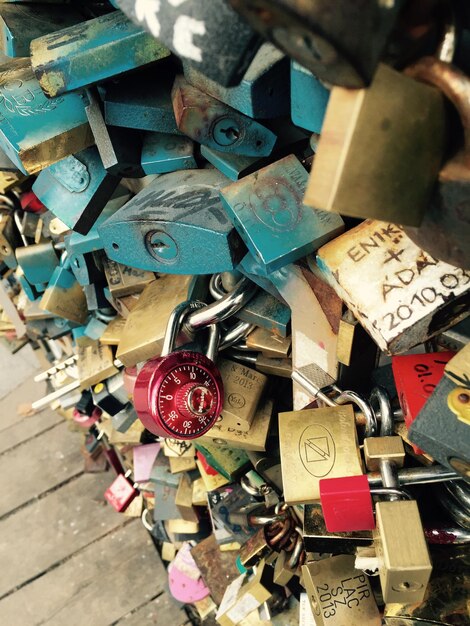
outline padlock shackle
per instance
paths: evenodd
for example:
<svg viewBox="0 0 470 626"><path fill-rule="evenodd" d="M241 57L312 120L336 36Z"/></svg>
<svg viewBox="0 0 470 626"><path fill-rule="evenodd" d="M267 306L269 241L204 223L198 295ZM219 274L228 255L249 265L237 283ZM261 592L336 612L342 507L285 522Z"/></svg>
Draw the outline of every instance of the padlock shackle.
<svg viewBox="0 0 470 626"><path fill-rule="evenodd" d="M463 72L455 66L450 63L449 64L434 57L428 56L421 59L407 68L404 73L411 77L439 88L442 92L452 103L458 111L464 132L464 141L465 165L470 168L470 78Z"/></svg>
<svg viewBox="0 0 470 626"><path fill-rule="evenodd" d="M253 331L257 326L248 322L240 321L236 324L221 336L221 341L219 347L219 351L224 350L237 344L240 341L245 339L247 335ZM234 346L239 349L245 349L240 347L240 345Z"/></svg>
<svg viewBox="0 0 470 626"><path fill-rule="evenodd" d="M449 481L460 480L464 480L461 476L444 466L438 465L427 467L399 468L397 472L398 483L399 487L407 485L416 485ZM382 488L382 481L381 472L368 472L367 477L370 488Z"/></svg>
<svg viewBox="0 0 470 626"><path fill-rule="evenodd" d="M176 306L171 313L168 319L161 354L161 356L168 356L174 349L178 335L180 332L184 321L189 312L200 309L204 307L204 303L196 301L185 301Z"/></svg>
<svg viewBox="0 0 470 626"><path fill-rule="evenodd" d="M233 291L220 296L219 300L206 306L198 311L194 311L188 315L186 322L187 327L192 330L199 330L212 324L220 322L228 318L236 313L245 306L258 290L258 286L246 278L242 278L236 286ZM211 282L216 281L220 274L216 274L211 278Z"/></svg>

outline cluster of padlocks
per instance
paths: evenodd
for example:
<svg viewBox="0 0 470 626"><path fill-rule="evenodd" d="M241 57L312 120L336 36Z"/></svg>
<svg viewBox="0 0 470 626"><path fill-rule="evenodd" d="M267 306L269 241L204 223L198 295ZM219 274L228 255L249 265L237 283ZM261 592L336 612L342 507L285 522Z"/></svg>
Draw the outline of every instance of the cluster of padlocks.
<svg viewBox="0 0 470 626"><path fill-rule="evenodd" d="M459 0L128 0L76 2L0 2L1 43L5 57L0 69L0 250L4 316L14 319L13 301L20 315L14 324L48 356L51 367L37 378L50 382L51 394L35 403L35 409L51 404L84 433L82 450L88 472L113 467L117 476L104 495L117 512L141 517L168 562L170 591L205 625L295 624L324 626L440 624L468 625L470 514L470 323L470 159L468 151L470 120L470 10Z"/></svg>

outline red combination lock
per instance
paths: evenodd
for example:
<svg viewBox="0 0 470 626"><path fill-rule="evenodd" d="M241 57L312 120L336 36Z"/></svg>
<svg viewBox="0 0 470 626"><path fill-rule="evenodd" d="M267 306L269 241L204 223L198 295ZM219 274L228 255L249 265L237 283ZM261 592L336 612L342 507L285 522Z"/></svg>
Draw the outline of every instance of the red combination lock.
<svg viewBox="0 0 470 626"><path fill-rule="evenodd" d="M219 331L215 323L208 327L210 334L207 355L191 350L174 350L177 338L185 318L189 312L205 305L195 302L185 302L175 308L168 323L161 356L148 361L138 373L134 389L134 405L139 418L148 430L158 436L182 439L193 439L202 435L212 427L222 411L223 403L223 383L220 373L213 360L218 346Z"/></svg>

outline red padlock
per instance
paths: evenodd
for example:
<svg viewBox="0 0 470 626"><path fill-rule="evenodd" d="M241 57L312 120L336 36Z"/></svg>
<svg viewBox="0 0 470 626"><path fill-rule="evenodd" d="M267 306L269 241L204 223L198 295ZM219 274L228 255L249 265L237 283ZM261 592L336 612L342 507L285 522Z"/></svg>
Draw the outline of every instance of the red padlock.
<svg viewBox="0 0 470 626"><path fill-rule="evenodd" d="M210 336L209 340L210 356L198 352L186 350L174 351L175 343L185 317L192 310L205 305L194 302L185 302L175 308L169 319L161 356L147 362L140 371L136 379L134 390L134 404L138 415L146 428L156 435L181 439L193 439L202 435L212 427L222 411L223 401L223 383L220 373L213 360L218 343L219 330L214 323L209 328Z"/></svg>
<svg viewBox="0 0 470 626"><path fill-rule="evenodd" d="M113 508L118 512L124 511L136 496L138 492L123 474L119 474L116 478L104 493L104 497Z"/></svg>
<svg viewBox="0 0 470 626"><path fill-rule="evenodd" d="M440 381L444 373L445 366L455 353L450 351L432 353L414 354L392 357L392 367L399 400L407 428L409 428ZM413 444L413 448L418 455L422 453L421 449Z"/></svg>
<svg viewBox="0 0 470 626"><path fill-rule="evenodd" d="M321 503L326 527L329 532L344 532L370 530L375 529L375 523L370 486L366 475L360 475L347 477L323 479L319 481Z"/></svg>

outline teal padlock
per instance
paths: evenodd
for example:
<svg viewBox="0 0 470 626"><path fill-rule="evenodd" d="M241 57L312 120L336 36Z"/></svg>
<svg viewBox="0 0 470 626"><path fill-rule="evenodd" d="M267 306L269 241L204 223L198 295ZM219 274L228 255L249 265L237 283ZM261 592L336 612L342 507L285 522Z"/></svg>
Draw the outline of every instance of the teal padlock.
<svg viewBox="0 0 470 626"><path fill-rule="evenodd" d="M221 197L229 215L249 250L264 268L266 276L271 272L308 254L339 234L345 227L340 215L314 209L302 204L308 178L307 172L294 155L290 155L220 190Z"/></svg>
<svg viewBox="0 0 470 626"><path fill-rule="evenodd" d="M291 61L291 117L292 121L295 125L315 133L320 134L330 94L329 90L325 88L321 82L311 72L295 61Z"/></svg>
<svg viewBox="0 0 470 626"><path fill-rule="evenodd" d="M52 97L97 83L109 78L163 59L171 55L169 50L141 28L133 23L122 12L116 11L44 36L31 41L31 63L35 74L45 94Z"/></svg>
<svg viewBox="0 0 470 626"><path fill-rule="evenodd" d="M194 169L198 167L194 157L194 148L193 143L189 138L181 136L177 136L166 133L147 133L144 138L143 142L141 163L143 171L146 175L157 174L162 174L185 169Z"/></svg>
<svg viewBox="0 0 470 626"><path fill-rule="evenodd" d="M79 92L66 94L59 98L47 98L34 75L28 58L10 59L8 64L0 66L0 101L2 105L0 119L0 147L22 173L33 174L70 155L77 153L94 144L94 138L89 127L85 111L85 104Z"/></svg>
<svg viewBox="0 0 470 626"><path fill-rule="evenodd" d="M33 191L45 206L69 228L84 235L90 230L119 183L119 178L109 173L103 166L100 156L96 147L91 147L75 155L71 155L43 170L39 175L33 186Z"/></svg>

